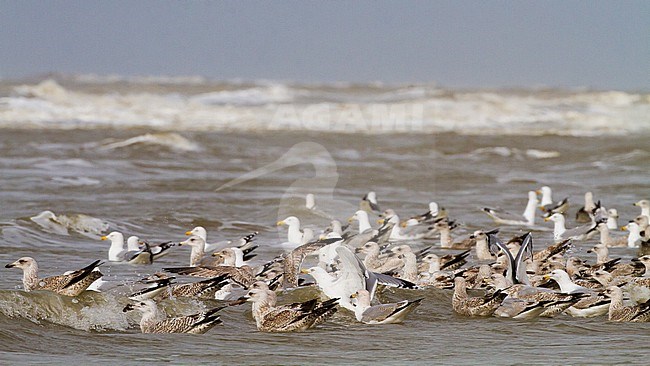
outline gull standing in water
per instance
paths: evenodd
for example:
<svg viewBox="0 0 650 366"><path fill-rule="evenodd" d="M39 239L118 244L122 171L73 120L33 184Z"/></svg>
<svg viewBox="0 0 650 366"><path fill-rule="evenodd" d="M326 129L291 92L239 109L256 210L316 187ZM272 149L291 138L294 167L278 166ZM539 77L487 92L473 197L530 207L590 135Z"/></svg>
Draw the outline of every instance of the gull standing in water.
<svg viewBox="0 0 650 366"><path fill-rule="evenodd" d="M649 218L650 218L650 200L643 199L634 203L633 205L641 208L641 215L643 215Z"/></svg>
<svg viewBox="0 0 650 366"><path fill-rule="evenodd" d="M366 290L359 290L350 296L356 300L354 304L355 308L355 316L357 321L369 324L386 324L401 323L415 308L419 306L423 298L421 298L411 301L405 300L395 303L382 304L371 306L370 301L370 293Z"/></svg>
<svg viewBox="0 0 650 366"><path fill-rule="evenodd" d="M289 216L283 220L277 222L277 226L288 226L287 238L287 242L281 244L282 248L291 250L297 247L310 241L313 239L313 231L305 229L301 231L301 225L300 221L297 217L293 216Z"/></svg>
<svg viewBox="0 0 650 366"><path fill-rule="evenodd" d="M545 214L546 217L555 213L559 213L564 214L568 209L568 197L556 203L553 202L552 195L552 189L548 186L543 186L540 190L535 193L542 193L540 208Z"/></svg>
<svg viewBox="0 0 650 366"><path fill-rule="evenodd" d="M616 286L609 286L604 293L611 301L608 311L608 320L618 322L646 322L650 321L650 301L644 302L646 303L630 306L625 306L623 303L623 294L622 289Z"/></svg>
<svg viewBox="0 0 650 366"><path fill-rule="evenodd" d="M528 202L523 215L514 214L495 208L483 208L482 211L492 218L497 224L519 226L531 226L535 225L535 214L538 201L536 193L533 191L528 191Z"/></svg>
<svg viewBox="0 0 650 366"><path fill-rule="evenodd" d="M363 197L360 203L359 207L360 209L369 213L374 213L379 214L381 211L376 197L376 193L374 191L370 191Z"/></svg>
<svg viewBox="0 0 650 366"><path fill-rule="evenodd" d="M554 221L554 231L553 229L554 240L559 241L565 239L570 239L580 241L586 240L589 232L593 230L594 226L593 224L588 224L577 227L571 229L567 229L565 225L566 219L562 213L555 213L550 216L544 219L544 221Z"/></svg>
<svg viewBox="0 0 650 366"><path fill-rule="evenodd" d="M469 297L467 293L467 287L466 280L462 277L455 277L454 284L454 291L452 299L452 306L454 311L460 315L469 316L491 316L494 312L501 304L508 294L499 290L487 297Z"/></svg>
<svg viewBox="0 0 650 366"><path fill-rule="evenodd" d="M387 209L382 213L382 217L379 221L380 224L384 224L386 221L394 225L392 228L390 235L389 240L395 241L399 241L418 240L426 238L432 235L435 231L435 229L424 227L421 230L415 231L407 227L408 230L403 231L400 225L400 221L399 217L393 209Z"/></svg>
<svg viewBox="0 0 650 366"><path fill-rule="evenodd" d="M334 314L337 310L336 306L338 299L333 299L323 302L319 302L315 299L300 303L276 306L275 293L269 289L259 288L253 288L245 295L246 300L253 303L253 315L255 319L258 330L265 332L280 332L301 331L309 329L323 322Z"/></svg>
<svg viewBox="0 0 650 366"><path fill-rule="evenodd" d="M302 273L310 274L316 281L318 286L325 296L339 299L339 305L353 312L356 310L350 300L350 296L359 290L364 289L368 291L372 300L378 284L382 284L395 287L410 288L415 288L415 284L407 281L382 274L373 272L367 270L360 259L349 249L343 246L339 246L336 250L339 258L339 270L335 277L324 269L319 267L312 267Z"/></svg>
<svg viewBox="0 0 650 366"><path fill-rule="evenodd" d="M627 246L630 248L635 248L639 247L642 240L641 234L641 230L638 224L634 221L630 221L626 226L621 227L621 230L630 232L627 238Z"/></svg>
<svg viewBox="0 0 650 366"><path fill-rule="evenodd" d="M560 287L561 292L567 294L573 294L580 293L588 295L566 310L567 313L574 317L593 317L603 315L609 311L610 301L593 290L582 286L576 285L565 271L561 269L554 269L551 273L544 276L547 279L553 279Z"/></svg>
<svg viewBox="0 0 650 366"><path fill-rule="evenodd" d="M83 292L94 282L103 276L101 272L94 270L103 263L98 260L79 270L66 274L43 278L38 278L38 264L32 257L22 257L16 261L5 266L5 268L18 268L23 270L23 279L22 279L24 290L28 292L36 290L49 290L65 296L77 296Z"/></svg>
<svg viewBox="0 0 650 366"><path fill-rule="evenodd" d="M592 192L586 192L584 196L584 206L579 209L576 213L575 221L579 223L585 223L592 222L592 218L594 211L597 207L594 201L593 194Z"/></svg>
<svg viewBox="0 0 650 366"><path fill-rule="evenodd" d="M156 304L153 300L146 300L141 302L126 305L123 311L125 312L137 309L143 314L140 322L140 326L142 333L178 333L201 334L205 333L216 325L222 323L220 316L216 313L225 307L220 307L196 314L166 319L162 321L156 321L160 316L160 312Z"/></svg>
<svg viewBox="0 0 650 366"><path fill-rule="evenodd" d="M146 249L129 250L128 248L125 249L124 237L122 233L115 231L101 237L101 240L111 240L111 245L108 252L108 260L112 262L125 262L133 264L151 264L153 260L153 256L151 252Z"/></svg>
<svg viewBox="0 0 650 366"><path fill-rule="evenodd" d="M226 240L214 243L207 243L207 230L201 226L196 226L192 230L185 232L185 235L190 236L195 235L201 237L205 243L204 248L204 252L207 253L212 252L218 249L231 245L233 243L229 240Z"/></svg>

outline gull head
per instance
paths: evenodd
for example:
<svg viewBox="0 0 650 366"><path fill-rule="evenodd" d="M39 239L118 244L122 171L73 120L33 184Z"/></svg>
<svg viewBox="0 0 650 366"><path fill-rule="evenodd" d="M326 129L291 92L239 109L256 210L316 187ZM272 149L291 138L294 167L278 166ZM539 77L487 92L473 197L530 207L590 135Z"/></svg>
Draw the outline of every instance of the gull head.
<svg viewBox="0 0 650 366"><path fill-rule="evenodd" d="M196 235L192 235L192 236L184 241L177 243L180 245L178 246L186 245L193 246L191 247L197 246L201 246L201 247L205 245L205 241L201 237Z"/></svg>
<svg viewBox="0 0 650 366"><path fill-rule="evenodd" d="M22 257L15 261L15 262L5 265L5 268L18 268L25 269L30 267L36 263L34 259L30 257Z"/></svg>
<svg viewBox="0 0 650 366"><path fill-rule="evenodd" d="M290 216L282 220L277 222L276 225L277 226L282 226L286 225L289 226L296 225L300 226L300 222L298 218L294 216Z"/></svg>

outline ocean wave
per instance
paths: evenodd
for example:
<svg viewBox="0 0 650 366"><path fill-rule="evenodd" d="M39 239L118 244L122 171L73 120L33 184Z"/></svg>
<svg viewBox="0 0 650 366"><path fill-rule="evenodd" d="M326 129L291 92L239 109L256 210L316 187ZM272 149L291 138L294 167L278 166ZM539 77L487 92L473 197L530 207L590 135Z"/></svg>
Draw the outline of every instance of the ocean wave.
<svg viewBox="0 0 650 366"><path fill-rule="evenodd" d="M146 145L159 146L173 150L180 151L196 152L201 150L201 146L198 144L176 133L148 133L146 134L137 136L123 140L116 141L108 140L98 145L98 148L102 150L110 150L140 145ZM90 144L86 146L91 148L95 144Z"/></svg>
<svg viewBox="0 0 650 366"><path fill-rule="evenodd" d="M0 127L13 128L83 129L106 128L144 128L160 131L317 131L341 133L422 133L433 134L447 132L474 135L562 135L579 136L624 135L650 132L650 95L617 91L545 90L513 91L462 91L441 89L432 85L405 86L359 85L338 85L314 86L275 82L217 84L199 79L177 80L155 79L147 80L127 79L126 84L114 90L111 84L92 77L61 81L48 79L38 83L15 86L10 94L0 98ZM91 88L92 83L99 83L101 87Z"/></svg>
<svg viewBox="0 0 650 366"><path fill-rule="evenodd" d="M47 291L26 292L18 290L0 290L0 313L11 318L22 318L37 324L42 324L46 322L86 331L126 330L130 328L130 324L126 314L121 311L124 305L113 296L89 291L75 298L63 296Z"/></svg>

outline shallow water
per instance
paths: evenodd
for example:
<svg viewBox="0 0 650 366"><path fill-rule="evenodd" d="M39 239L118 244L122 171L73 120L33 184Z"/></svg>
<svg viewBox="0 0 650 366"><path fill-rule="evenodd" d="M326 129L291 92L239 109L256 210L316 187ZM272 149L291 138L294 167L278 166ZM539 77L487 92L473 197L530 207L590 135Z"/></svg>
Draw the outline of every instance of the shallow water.
<svg viewBox="0 0 650 366"><path fill-rule="evenodd" d="M317 231L330 221L303 208L305 192L315 193L319 209L342 220L352 215L361 197L371 189L377 192L381 207L393 208L404 217L423 212L430 200L436 200L464 225L459 234L495 226L478 208L497 205L512 211L523 211L527 191L550 184L556 200L570 196L572 214L582 205L583 195L588 189L608 207L618 208L621 225L639 213L632 203L648 196L649 189L647 132L583 137L551 135L533 136L466 135L454 133L362 134L291 131L200 132L183 130L160 133L150 128L93 129L22 129L13 127L0 130L0 262L7 263L27 254L39 260L42 275L55 275L105 257L109 245L93 235L71 231L68 236L49 232L28 219L46 209L69 215L83 213L107 221L113 229L154 241L183 240L185 231L200 224L207 227L210 241L233 239L258 230L256 265L278 254L286 231L275 227L275 222L293 213ZM565 316L535 321L463 318L452 314L450 290L388 291L382 295L385 301L424 297L422 305L401 325L364 326L342 311L331 321L314 330L293 334L263 334L256 331L248 305L223 310L223 324L202 335L139 335L137 314L123 314L125 285L103 294L86 294L74 300L51 294L21 292L19 270L2 269L0 279L0 357L5 363L58 364L77 362L103 364L182 363L205 364L373 364L479 364L646 364L644 351L650 339L647 324L611 324L604 318L576 319ZM171 254L150 266L134 266L105 263L101 268L106 280L118 285L166 267L187 264L190 250L176 247ZM218 304L187 301L162 304L170 314L187 314ZM295 301L317 295L312 288L280 296L281 301ZM533 233L536 249L551 243L552 234L549 230ZM572 254L594 260L586 251L597 239L576 246ZM611 255L632 258L635 249L611 249ZM251 179L232 181L260 167L264 171ZM520 233L516 228L502 228L501 238ZM435 241L414 244L422 247Z"/></svg>

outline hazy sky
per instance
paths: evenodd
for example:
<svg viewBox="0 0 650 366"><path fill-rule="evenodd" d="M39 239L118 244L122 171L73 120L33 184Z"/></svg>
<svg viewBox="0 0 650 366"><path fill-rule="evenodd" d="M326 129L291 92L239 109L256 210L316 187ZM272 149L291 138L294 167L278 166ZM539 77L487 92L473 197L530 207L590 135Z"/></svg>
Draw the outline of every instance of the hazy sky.
<svg viewBox="0 0 650 366"><path fill-rule="evenodd" d="M443 86L458 87L531 86L592 87L602 89L650 90L650 1L332 1L322 2L300 1L18 1L0 0L0 77L13 79L50 72L134 75L200 75L217 79L273 79L311 82L350 81L380 81L395 83L435 82Z"/></svg>

